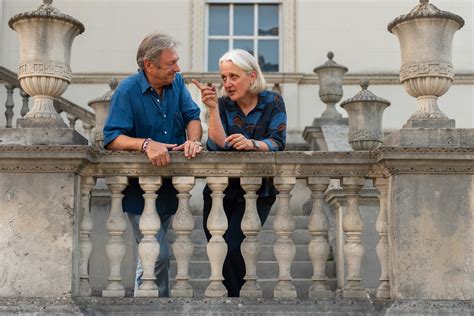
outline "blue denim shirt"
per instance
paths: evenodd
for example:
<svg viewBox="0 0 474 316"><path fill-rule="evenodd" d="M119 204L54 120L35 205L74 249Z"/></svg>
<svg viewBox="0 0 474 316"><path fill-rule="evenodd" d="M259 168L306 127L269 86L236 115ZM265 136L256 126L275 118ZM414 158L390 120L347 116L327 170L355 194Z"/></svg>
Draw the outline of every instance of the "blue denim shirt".
<svg viewBox="0 0 474 316"><path fill-rule="evenodd" d="M181 75L178 73L173 83L163 89L162 97L151 87L143 71L139 71L138 73L127 78L120 83L113 95L107 119L103 130L104 134L104 147L120 135L124 135L137 138L151 138L156 141L172 144L183 144L186 139L186 127L191 120L199 120L200 110L197 104L193 101ZM177 204L176 191L172 185L171 179L164 179L161 187L158 191L158 197L156 201L156 207L162 221L176 212ZM129 186L123 191L124 197L122 201L123 210L130 213L141 214L144 206L143 191L140 187L137 178L129 178Z"/></svg>
<svg viewBox="0 0 474 316"><path fill-rule="evenodd" d="M127 78L120 83L113 95L107 119L104 128L104 148L118 136L123 135L139 138L151 138L156 141L172 144L182 144L186 139L185 128L191 120L199 120L200 110L197 104L193 101L181 75L178 73L173 83L163 89L162 98L150 85L143 71L139 71L138 73Z"/></svg>

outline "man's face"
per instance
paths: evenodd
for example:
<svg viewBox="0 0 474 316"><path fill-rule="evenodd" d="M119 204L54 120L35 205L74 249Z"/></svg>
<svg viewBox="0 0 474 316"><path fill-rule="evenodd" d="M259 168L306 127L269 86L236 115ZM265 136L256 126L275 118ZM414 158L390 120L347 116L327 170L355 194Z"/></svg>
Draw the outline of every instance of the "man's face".
<svg viewBox="0 0 474 316"><path fill-rule="evenodd" d="M145 60L145 68L148 79L153 86L158 87L166 86L170 84L174 81L176 73L180 72L180 68L178 64L179 57L176 51L172 49L164 49L161 54L158 62L153 62L149 60Z"/></svg>

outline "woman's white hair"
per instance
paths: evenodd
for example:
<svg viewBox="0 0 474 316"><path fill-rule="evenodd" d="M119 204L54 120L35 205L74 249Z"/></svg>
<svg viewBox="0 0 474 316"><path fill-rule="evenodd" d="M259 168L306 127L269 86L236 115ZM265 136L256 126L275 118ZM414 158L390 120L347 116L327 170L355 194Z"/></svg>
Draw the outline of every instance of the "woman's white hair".
<svg viewBox="0 0 474 316"><path fill-rule="evenodd" d="M251 54L244 50L240 49L236 49L226 52L219 60L219 65L226 61L230 61L239 68L248 73L255 71L256 75L256 80L250 85L249 92L257 94L266 90L267 84L265 79L260 68L256 59Z"/></svg>

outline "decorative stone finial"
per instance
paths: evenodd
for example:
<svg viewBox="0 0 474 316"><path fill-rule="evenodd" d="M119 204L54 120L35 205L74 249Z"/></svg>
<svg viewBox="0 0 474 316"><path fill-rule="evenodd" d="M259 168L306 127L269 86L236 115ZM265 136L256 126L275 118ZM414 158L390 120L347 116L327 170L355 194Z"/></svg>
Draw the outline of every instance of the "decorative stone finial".
<svg viewBox="0 0 474 316"><path fill-rule="evenodd" d="M110 90L115 90L117 88L118 84L118 80L114 77L113 77L110 82L109 85L109 87L112 89Z"/></svg>
<svg viewBox="0 0 474 316"><path fill-rule="evenodd" d="M53 0L43 0L43 4L50 5L52 4Z"/></svg>
<svg viewBox="0 0 474 316"><path fill-rule="evenodd" d="M420 0L420 3L422 4L426 4L430 1L428 0Z"/></svg>
<svg viewBox="0 0 474 316"><path fill-rule="evenodd" d="M367 79L363 79L360 81L360 85L362 89L363 90L367 90L367 89L369 85L369 80Z"/></svg>
<svg viewBox="0 0 474 316"><path fill-rule="evenodd" d="M333 60L334 56L334 53L330 51L327 53L327 56L329 60Z"/></svg>

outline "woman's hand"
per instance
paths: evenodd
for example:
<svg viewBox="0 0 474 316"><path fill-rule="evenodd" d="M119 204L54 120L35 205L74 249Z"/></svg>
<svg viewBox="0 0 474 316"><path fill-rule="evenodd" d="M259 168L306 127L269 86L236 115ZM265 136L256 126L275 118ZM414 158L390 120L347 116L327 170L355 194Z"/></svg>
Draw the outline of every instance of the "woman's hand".
<svg viewBox="0 0 474 316"><path fill-rule="evenodd" d="M217 108L217 96L216 89L214 85L210 86L208 86L201 84L198 80L194 79L192 79L192 81L197 88L201 91L201 97L202 101L209 109L213 109Z"/></svg>
<svg viewBox="0 0 474 316"><path fill-rule="evenodd" d="M240 134L232 134L225 139L225 143L234 148L237 150L244 150L248 151L256 149L254 147L254 146L253 142L249 139L247 139L244 135Z"/></svg>

